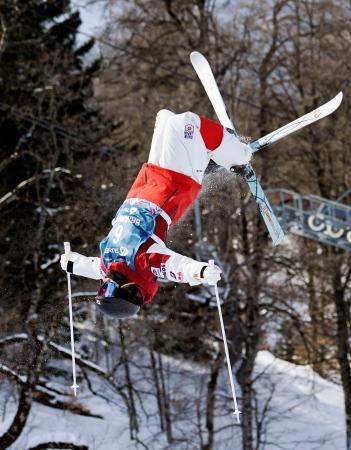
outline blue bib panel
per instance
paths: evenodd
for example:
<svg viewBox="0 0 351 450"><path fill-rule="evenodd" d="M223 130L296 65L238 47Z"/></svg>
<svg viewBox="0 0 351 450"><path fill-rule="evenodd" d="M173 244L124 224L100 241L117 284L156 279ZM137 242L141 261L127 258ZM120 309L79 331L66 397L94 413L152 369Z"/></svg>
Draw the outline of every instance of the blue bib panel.
<svg viewBox="0 0 351 450"><path fill-rule="evenodd" d="M141 245L153 235L156 223L156 218L162 212L161 208L149 201L140 199L126 199L117 212L112 222L112 228L108 235L100 244L100 249L104 265L107 269L111 262L125 262L131 269L135 271L135 267L134 262L136 254Z"/></svg>

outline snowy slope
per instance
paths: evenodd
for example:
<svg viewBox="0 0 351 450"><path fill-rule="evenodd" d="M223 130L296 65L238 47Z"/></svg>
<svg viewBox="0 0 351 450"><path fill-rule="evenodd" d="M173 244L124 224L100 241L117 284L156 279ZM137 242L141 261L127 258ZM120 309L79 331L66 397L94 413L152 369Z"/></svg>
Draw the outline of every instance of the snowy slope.
<svg viewBox="0 0 351 450"><path fill-rule="evenodd" d="M269 421L267 437L267 441L279 443L280 447L284 449L323 450L337 449L342 450L346 448L344 426L343 395L341 387L323 379L308 366L298 366L275 358L271 353L263 351L259 353L256 364L256 372L265 372L257 386L258 394L261 404L267 399L274 383L276 384L273 398L270 405ZM268 444L265 449L273 450L276 446Z"/></svg>
<svg viewBox="0 0 351 450"><path fill-rule="evenodd" d="M258 403L261 411L270 397L268 412L263 424L265 443L261 448L267 450L285 449L316 450L345 450L343 395L340 387L319 377L309 367L297 366L275 358L271 353L262 350L257 357L256 367ZM120 399L112 392L108 386L96 383L93 387L116 404L108 403L103 398L93 397L85 388L79 397L79 401L89 407L92 413L102 415L104 419L81 417L62 411L35 404L30 415L25 431L11 449L27 449L42 442L55 441L64 441L88 445L90 450L121 450L146 448L130 440L127 414ZM143 405L148 413L148 419L140 413L140 422L141 428L138 436L150 450L169 449L199 449L198 426L192 395L196 393L206 372L206 367L186 364L164 357L164 364L169 366L171 375L172 400L192 414L193 420L178 413L178 420L173 425L174 436L188 439L178 444L167 445L164 433L160 433L156 402L153 397L148 396ZM224 429L216 434L215 450L234 449L240 450L240 430L232 427ZM215 424L217 430L233 423L232 417L223 410L217 411L218 417ZM13 404L9 403L5 414L0 423L0 434L5 431L12 419L14 412ZM223 372L220 382L227 388L227 374ZM140 381L139 388L147 387L144 381ZM4 403L4 392L2 389L1 400L2 407ZM232 406L228 394L228 412ZM203 412L206 399L203 398L202 408Z"/></svg>

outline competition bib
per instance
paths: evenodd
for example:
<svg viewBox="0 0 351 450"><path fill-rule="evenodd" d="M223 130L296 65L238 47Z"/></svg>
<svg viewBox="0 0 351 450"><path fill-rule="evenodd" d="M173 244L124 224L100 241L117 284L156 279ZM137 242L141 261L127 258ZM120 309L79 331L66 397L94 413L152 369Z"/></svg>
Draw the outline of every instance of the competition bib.
<svg viewBox="0 0 351 450"><path fill-rule="evenodd" d="M100 244L100 249L104 265L107 269L111 262L125 262L131 269L135 270L134 260L137 252L140 247L146 240L152 236L155 228L157 216L162 212L161 208L149 201L140 199L126 199L117 212L112 222L112 228L108 235Z"/></svg>

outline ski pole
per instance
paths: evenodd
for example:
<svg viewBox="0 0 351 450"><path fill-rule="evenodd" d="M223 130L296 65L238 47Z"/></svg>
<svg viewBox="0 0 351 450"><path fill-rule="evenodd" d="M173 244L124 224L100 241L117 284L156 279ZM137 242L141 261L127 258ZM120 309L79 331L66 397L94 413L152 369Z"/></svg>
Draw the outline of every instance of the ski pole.
<svg viewBox="0 0 351 450"><path fill-rule="evenodd" d="M221 307L218 290L217 282L213 284L215 292L217 304L218 312L220 320L222 335L223 339L226 358L229 376L232 393L233 400L234 404L234 410L233 415L236 416L237 421L240 425L240 415L241 413L238 408L236 395L231 366L228 348L226 336L223 319ZM209 260L210 267L214 267L214 260Z"/></svg>
<svg viewBox="0 0 351 450"><path fill-rule="evenodd" d="M73 384L71 387L74 391L74 396L78 395L77 394L77 388L79 387L76 382L76 378L75 355L74 335L73 326L73 315L72 304L71 283L70 274L68 271L67 274L68 291L69 307L70 328L71 344L72 367L73 379ZM70 243L68 242L64 242L64 248L65 254L69 254L71 250Z"/></svg>

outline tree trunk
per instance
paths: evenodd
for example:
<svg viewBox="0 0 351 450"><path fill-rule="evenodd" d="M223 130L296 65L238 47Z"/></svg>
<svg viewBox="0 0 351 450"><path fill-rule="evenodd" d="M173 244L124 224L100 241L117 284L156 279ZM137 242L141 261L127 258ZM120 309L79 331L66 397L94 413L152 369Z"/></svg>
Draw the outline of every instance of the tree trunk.
<svg viewBox="0 0 351 450"><path fill-rule="evenodd" d="M160 421L160 427L162 432L166 431L165 430L164 419L164 407L162 399L162 395L159 377L158 375L155 357L153 351L151 350L150 349L151 366L155 384L156 390L157 405L158 405Z"/></svg>
<svg viewBox="0 0 351 450"><path fill-rule="evenodd" d="M351 356L349 338L349 330L350 316L348 304L345 298L345 289L342 284L341 264L339 263L335 266L333 279L334 299L337 317L337 356L340 368L341 379L344 393L344 402L346 426L346 446L347 450L351 450L351 370L349 361Z"/></svg>
<svg viewBox="0 0 351 450"><path fill-rule="evenodd" d="M125 371L126 382L128 393L128 411L130 423L130 435L131 439L134 439L134 431L138 432L139 428L138 427L137 413L136 411L134 398L133 387L132 381L129 368L128 356L124 342L124 338L122 326L119 322L119 331L121 346L122 358Z"/></svg>
<svg viewBox="0 0 351 450"><path fill-rule="evenodd" d="M223 359L222 353L219 353L211 368L211 372L209 380L207 386L207 393L206 416L207 438L207 442L201 448L201 450L213 450L214 440L214 423L216 392L217 382L220 369L222 365Z"/></svg>
<svg viewBox="0 0 351 450"><path fill-rule="evenodd" d="M242 386L242 409L244 413L242 415L242 436L243 450L253 450L253 441L252 418L252 387L249 381Z"/></svg>
<svg viewBox="0 0 351 450"><path fill-rule="evenodd" d="M165 379L162 361L162 357L159 353L158 358L160 373L160 377L163 395L162 394L164 411L164 416L166 428L167 441L170 445L173 441L172 431L171 414L171 410L170 401L166 388Z"/></svg>
<svg viewBox="0 0 351 450"><path fill-rule="evenodd" d="M31 409L32 403L32 388L29 384L24 384L21 389L19 402L17 412L13 420L11 425L4 435L0 437L0 449L6 449L16 441L22 432L25 426Z"/></svg>

